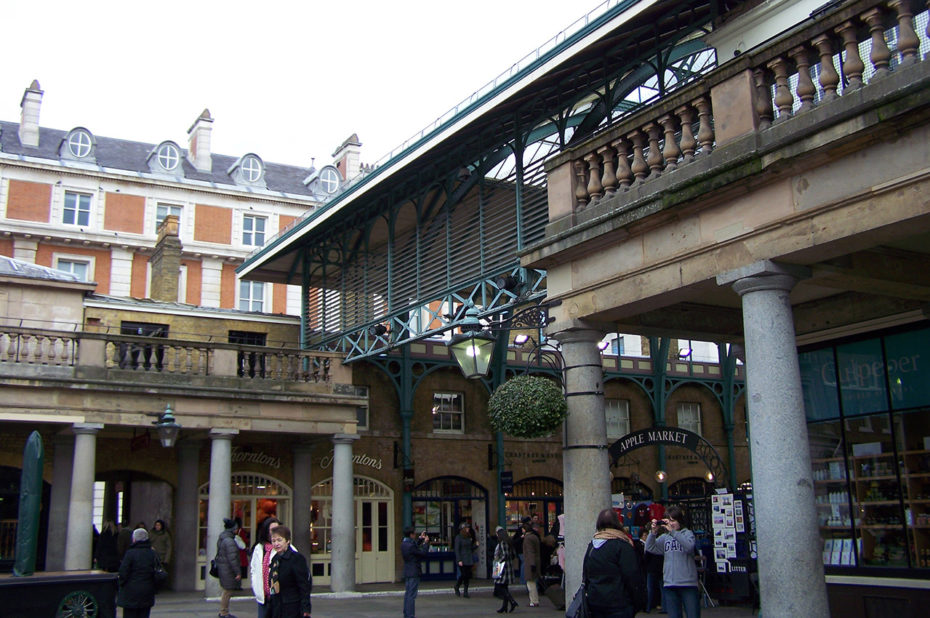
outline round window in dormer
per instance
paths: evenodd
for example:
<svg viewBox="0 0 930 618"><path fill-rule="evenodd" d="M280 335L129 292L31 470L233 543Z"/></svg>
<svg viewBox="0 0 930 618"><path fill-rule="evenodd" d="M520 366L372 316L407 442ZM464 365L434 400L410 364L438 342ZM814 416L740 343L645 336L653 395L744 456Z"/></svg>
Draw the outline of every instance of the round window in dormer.
<svg viewBox="0 0 930 618"><path fill-rule="evenodd" d="M339 187L340 179L338 172L333 167L325 167L320 173L320 181L322 187L326 193L331 194L335 192Z"/></svg>
<svg viewBox="0 0 930 618"><path fill-rule="evenodd" d="M172 144L162 144L157 151L157 157L159 165L164 169L168 171L174 170L180 164L180 153L178 148Z"/></svg>
<svg viewBox="0 0 930 618"><path fill-rule="evenodd" d="M83 130L76 130L71 133L68 139L68 147L70 152L74 157L79 158L87 157L91 151L93 142L89 133Z"/></svg>
<svg viewBox="0 0 930 618"><path fill-rule="evenodd" d="M241 171L243 179L249 182L256 182L261 179L262 171L262 164L259 158L253 155L247 155L243 160L241 164Z"/></svg>

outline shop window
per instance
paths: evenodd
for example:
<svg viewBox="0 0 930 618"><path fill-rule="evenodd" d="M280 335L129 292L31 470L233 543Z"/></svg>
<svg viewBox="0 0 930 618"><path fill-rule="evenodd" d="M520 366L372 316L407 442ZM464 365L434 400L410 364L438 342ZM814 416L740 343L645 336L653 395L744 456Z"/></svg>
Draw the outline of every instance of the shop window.
<svg viewBox="0 0 930 618"><path fill-rule="evenodd" d="M462 433L464 430L464 408L463 401L464 397L462 393L434 393L432 410L433 426L434 432Z"/></svg>
<svg viewBox="0 0 930 618"><path fill-rule="evenodd" d="M605 399L605 412L607 427L607 434L608 442L611 443L630 433L631 429L630 418L630 401L625 399Z"/></svg>
<svg viewBox="0 0 930 618"><path fill-rule="evenodd" d="M702 436L701 421L701 408L700 403L692 402L681 402L677 404L678 422L678 427L690 431Z"/></svg>
<svg viewBox="0 0 930 618"><path fill-rule="evenodd" d="M265 354L261 351L251 351L241 348L237 353L237 376L242 377L265 377L266 363ZM255 346L265 346L267 335L263 333L246 331L238 331L230 330L228 334L228 341L232 344Z"/></svg>
<svg viewBox="0 0 930 618"><path fill-rule="evenodd" d="M128 369L162 370L164 358L164 346L145 342L126 342L119 345L119 368ZM165 324L145 323L122 321L119 334L153 338L167 338L169 326Z"/></svg>

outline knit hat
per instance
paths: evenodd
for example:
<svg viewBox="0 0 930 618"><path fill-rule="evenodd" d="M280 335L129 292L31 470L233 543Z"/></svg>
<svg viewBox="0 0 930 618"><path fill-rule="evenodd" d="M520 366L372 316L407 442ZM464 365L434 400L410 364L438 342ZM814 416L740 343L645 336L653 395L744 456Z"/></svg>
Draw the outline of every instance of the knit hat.
<svg viewBox="0 0 930 618"><path fill-rule="evenodd" d="M132 542L134 543L148 540L149 538L148 532L143 528L139 528L132 531Z"/></svg>
<svg viewBox="0 0 930 618"><path fill-rule="evenodd" d="M499 532L505 529L502 526L498 525L495 529L495 533Z"/></svg>
<svg viewBox="0 0 930 618"><path fill-rule="evenodd" d="M235 520L229 518L225 518L223 519L224 529L228 530L232 530L236 528L237 526Z"/></svg>

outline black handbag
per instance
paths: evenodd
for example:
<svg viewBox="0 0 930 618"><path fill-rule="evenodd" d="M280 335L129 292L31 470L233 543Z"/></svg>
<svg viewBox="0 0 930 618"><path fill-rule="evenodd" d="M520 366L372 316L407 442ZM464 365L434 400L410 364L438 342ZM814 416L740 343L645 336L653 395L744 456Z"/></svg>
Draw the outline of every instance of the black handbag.
<svg viewBox="0 0 930 618"><path fill-rule="evenodd" d="M156 589L157 590L161 589L167 582L168 578L168 574L156 552L155 556L154 573L154 581Z"/></svg>
<svg viewBox="0 0 930 618"><path fill-rule="evenodd" d="M211 560L211 564L209 572L209 575L215 578L219 577L218 569L215 560Z"/></svg>
<svg viewBox="0 0 930 618"><path fill-rule="evenodd" d="M583 559L583 579L570 604L566 610L566 618L589 618L591 614L588 605L586 594L586 590L587 580L585 564L592 547L589 543Z"/></svg>

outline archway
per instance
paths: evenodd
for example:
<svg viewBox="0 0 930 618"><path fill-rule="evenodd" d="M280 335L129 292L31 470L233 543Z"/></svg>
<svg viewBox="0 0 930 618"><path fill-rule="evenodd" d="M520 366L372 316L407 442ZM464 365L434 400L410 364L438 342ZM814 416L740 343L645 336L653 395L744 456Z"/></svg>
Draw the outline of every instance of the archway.
<svg viewBox="0 0 930 618"><path fill-rule="evenodd" d="M356 583L361 584L393 581L395 574L394 492L391 488L377 480L357 475L353 477L356 531ZM311 506L310 523L311 531L310 568L315 583L325 585L330 583L331 565L332 495L332 477L314 485L311 490Z"/></svg>
<svg viewBox="0 0 930 618"><path fill-rule="evenodd" d="M617 461L626 454L637 449L658 444L671 445L687 449L695 453L705 464L714 477L715 486L722 487L728 478L726 467L716 450L708 441L698 434L681 428L651 428L630 433L613 443L608 450L612 465L616 465Z"/></svg>

